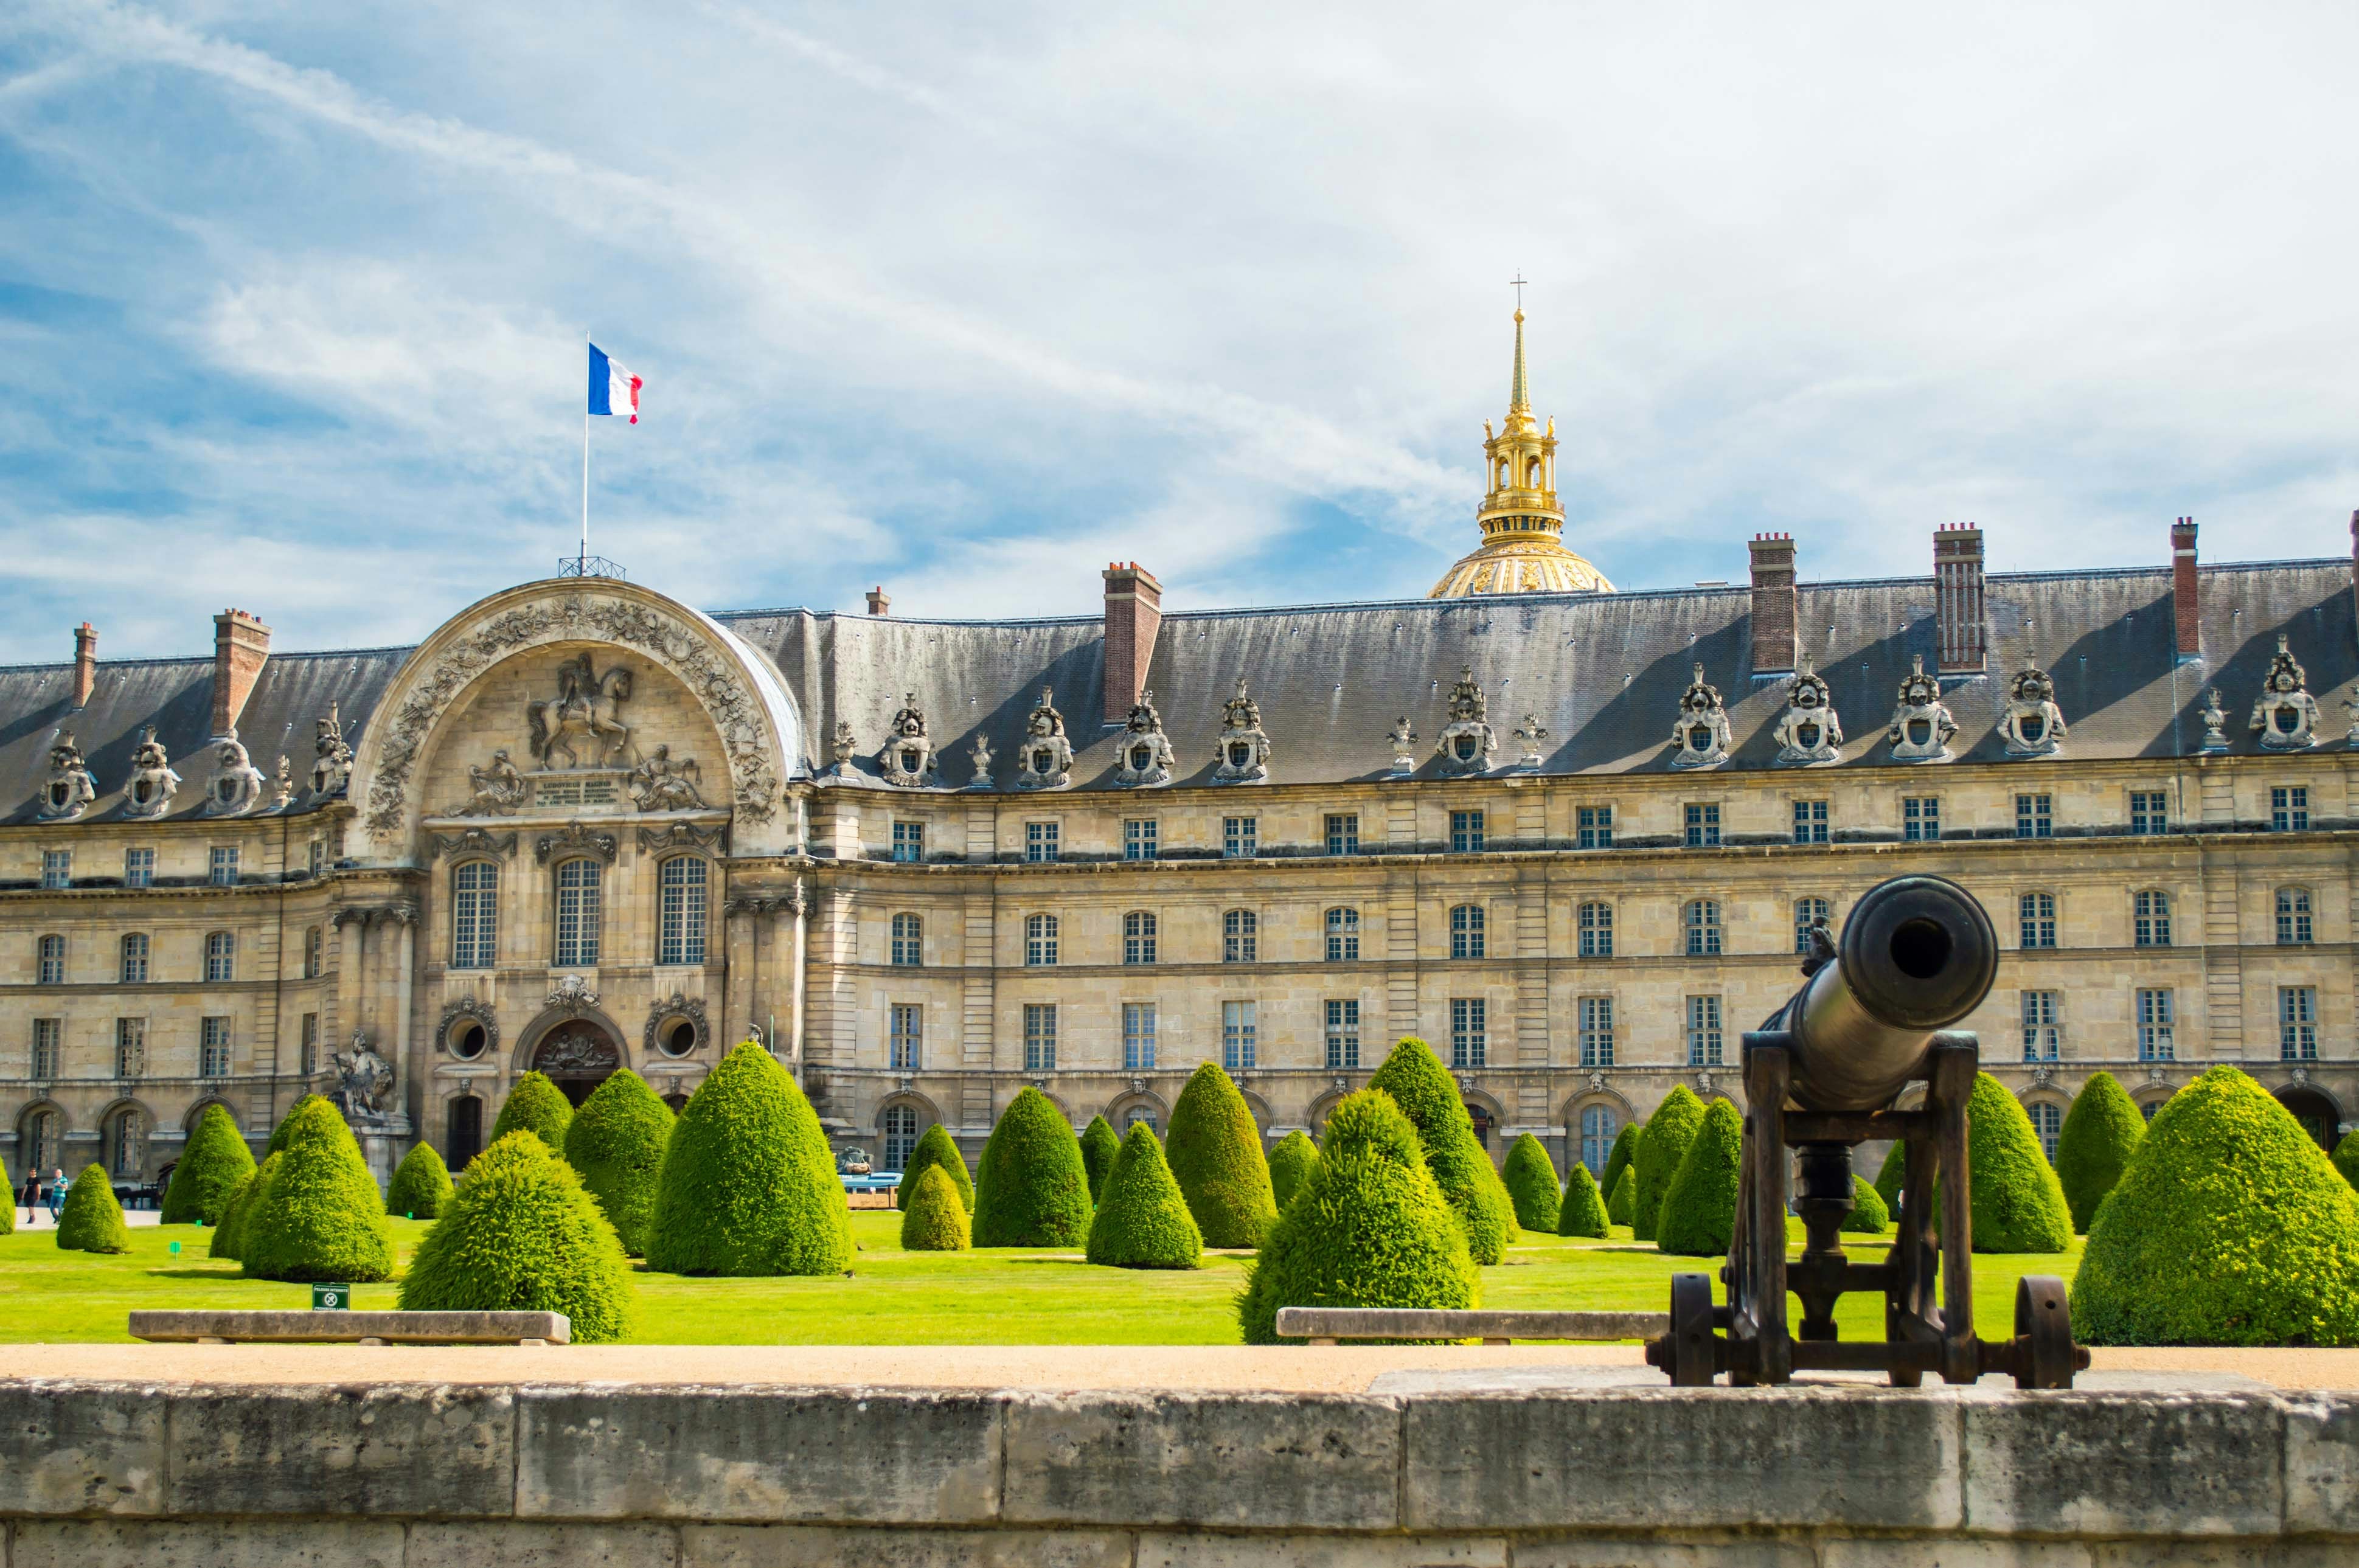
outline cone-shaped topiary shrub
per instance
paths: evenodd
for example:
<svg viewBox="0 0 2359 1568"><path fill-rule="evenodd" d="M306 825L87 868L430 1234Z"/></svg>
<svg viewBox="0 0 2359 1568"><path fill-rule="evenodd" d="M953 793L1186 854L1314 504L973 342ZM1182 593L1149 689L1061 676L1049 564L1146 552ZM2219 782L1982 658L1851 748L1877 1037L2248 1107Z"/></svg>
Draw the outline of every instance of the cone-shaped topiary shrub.
<svg viewBox="0 0 2359 1568"><path fill-rule="evenodd" d="M958 1251L971 1248L971 1220L958 1190L944 1166L929 1165L919 1173L916 1188L908 1193L900 1232L900 1245L906 1251Z"/></svg>
<svg viewBox="0 0 2359 1568"><path fill-rule="evenodd" d="M440 1216L451 1203L455 1190L442 1156L429 1143L421 1141L399 1163L387 1187L386 1213L430 1221Z"/></svg>
<svg viewBox="0 0 2359 1568"><path fill-rule="evenodd" d="M1106 1180L1122 1146L1123 1139L1116 1135L1103 1115L1093 1116L1080 1138L1093 1204L1099 1202Z"/></svg>
<svg viewBox="0 0 2359 1568"><path fill-rule="evenodd" d="M1611 1147L1604 1167L1595 1181L1600 1192L1610 1197L1625 1171L1632 1166L1643 1127L1637 1123L1625 1122Z"/></svg>
<svg viewBox="0 0 2359 1568"><path fill-rule="evenodd" d="M735 1047L700 1085L678 1118L660 1166L653 1220L646 1240L647 1267L665 1273L719 1276L828 1275L846 1270L853 1252L847 1199L820 1120L790 1074L757 1042L748 1040Z"/></svg>
<svg viewBox="0 0 2359 1568"><path fill-rule="evenodd" d="M1906 1141L1895 1141L1888 1149L1873 1183L1886 1205L1888 1214L1898 1211L1906 1177Z"/></svg>
<svg viewBox="0 0 2359 1568"><path fill-rule="evenodd" d="M1712 1102L1672 1178L1658 1214L1656 1230L1658 1251L1682 1256L1705 1257L1727 1253L1735 1220L1739 1181L1742 1119L1733 1103L1717 1097Z"/></svg>
<svg viewBox="0 0 2359 1568"><path fill-rule="evenodd" d="M1879 1236L1886 1234L1891 1228L1890 1214L1875 1186L1854 1174L1854 1205L1842 1223L1840 1229L1844 1234Z"/></svg>
<svg viewBox="0 0 2359 1568"><path fill-rule="evenodd" d="M1414 1127L1385 1093L1372 1089L1349 1095L1336 1105L1328 1121L1321 1159L1270 1233L1236 1301L1243 1337L1247 1344L1277 1344L1276 1313L1283 1306L1468 1309L1481 1305L1481 1276L1468 1251L1464 1227L1433 1176Z"/></svg>
<svg viewBox="0 0 2359 1568"><path fill-rule="evenodd" d="M1556 1233L1561 1192L1555 1169L1542 1143L1527 1132L1520 1136L1510 1148L1504 1165L1503 1178L1519 1227L1546 1234Z"/></svg>
<svg viewBox="0 0 2359 1568"><path fill-rule="evenodd" d="M1290 1133L1271 1150L1268 1160L1274 1200L1281 1213L1321 1159L1318 1149L1304 1130L1298 1129Z"/></svg>
<svg viewBox="0 0 2359 1568"><path fill-rule="evenodd" d="M636 1073L625 1068L613 1073L588 1096L567 1127L562 1153L613 1227L627 1256L643 1256L656 1203L658 1172L676 1117L673 1112Z"/></svg>
<svg viewBox="0 0 2359 1568"><path fill-rule="evenodd" d="M217 1226L229 1203L257 1167L251 1150L223 1105L209 1103L190 1136L160 1203L159 1224L201 1223Z"/></svg>
<svg viewBox="0 0 2359 1568"><path fill-rule="evenodd" d="M617 1236L576 1172L536 1137L518 1130L495 1141L469 1168L467 1183L421 1240L400 1284L399 1307L418 1311L549 1311L567 1315L573 1343L608 1343L626 1336L636 1315L636 1289Z"/></svg>
<svg viewBox="0 0 2359 1568"><path fill-rule="evenodd" d="M526 1073L512 1088L495 1122L489 1141L495 1143L512 1131L528 1130L538 1136L552 1153L563 1155L567 1133L575 1112L566 1095L545 1075L536 1071Z"/></svg>
<svg viewBox="0 0 2359 1568"><path fill-rule="evenodd" d="M2146 1124L2135 1105L2111 1073L2100 1071L2092 1077L2073 1101L2063 1122L2059 1141L2056 1168L2075 1231L2086 1234L2104 1198L2112 1189L2145 1134Z"/></svg>
<svg viewBox="0 0 2359 1568"><path fill-rule="evenodd" d="M246 1277L295 1281L376 1281L391 1277L393 1252L383 1196L353 1136L339 1110L328 1101L314 1096L300 1104L287 1120L277 1171L263 1184L241 1225L237 1251Z"/></svg>
<svg viewBox="0 0 2359 1568"><path fill-rule="evenodd" d="M1676 1084L1661 1103L1639 1136L1632 1164L1637 1180L1633 1224L1636 1239L1656 1239L1658 1211L1679 1166L1705 1118L1704 1104L1684 1084Z"/></svg>
<svg viewBox="0 0 2359 1568"><path fill-rule="evenodd" d="M1473 1132L1471 1120L1453 1080L1424 1040L1414 1036L1402 1039L1371 1079L1370 1086L1390 1095L1416 1130L1436 1182L1459 1215L1474 1261L1479 1265L1495 1265L1517 1233L1513 1206L1499 1174Z"/></svg>
<svg viewBox="0 0 2359 1568"><path fill-rule="evenodd" d="M16 1203L13 1194L0 1194L7 1199L5 1216L0 1216L0 1236L13 1235L16 1227L15 1214Z"/></svg>
<svg viewBox="0 0 2359 1568"><path fill-rule="evenodd" d="M2060 1253L2068 1249L2072 1236L2071 1215L2055 1170L2049 1164L2023 1105L1995 1077L1978 1073L1969 1105L1969 1158L1972 1173L1971 1211L1973 1251L1980 1253Z"/></svg>
<svg viewBox="0 0 2359 1568"><path fill-rule="evenodd" d="M1087 1181L1077 1138L1066 1118L1039 1089L1028 1086L1020 1091L995 1124L978 1163L976 1208L973 1216L973 1244L978 1247L1071 1247L1082 1244L1091 1224Z"/></svg>
<svg viewBox="0 0 2359 1568"><path fill-rule="evenodd" d="M1257 1247L1276 1217L1277 1207L1259 1128L1241 1093L1220 1065L1207 1061L1195 1071L1174 1105L1169 1120L1167 1160L1201 1234L1202 1245L1216 1247Z"/></svg>
<svg viewBox="0 0 2359 1568"><path fill-rule="evenodd" d="M328 1104L324 1097L312 1094L308 1094L299 1098L274 1129L266 1144L264 1157L279 1152L283 1149L288 1132L298 1115L314 1102Z"/></svg>
<svg viewBox="0 0 2359 1568"><path fill-rule="evenodd" d="M2359 1188L2359 1130L2346 1135L2338 1144L2332 1157L2332 1161L2337 1171L2355 1188Z"/></svg>
<svg viewBox="0 0 2359 1568"><path fill-rule="evenodd" d="M940 1166L958 1195L962 1214L972 1214L973 1204L973 1186L964 1158L946 1128L939 1122L930 1124L919 1139L906 1165L896 1195L897 1206L906 1210L914 1197L916 1184L927 1169Z"/></svg>
<svg viewBox="0 0 2359 1568"><path fill-rule="evenodd" d="M1584 1164L1575 1160L1571 1177L1560 1200L1556 1234L1560 1236L1603 1238L1610 1235L1606 1203Z"/></svg>
<svg viewBox="0 0 2359 1568"><path fill-rule="evenodd" d="M2165 1102L2108 1199L2100 1206L2071 1292L2072 1326L2080 1341L2101 1345L2346 1345L2359 1343L2359 1199L2289 1113L2241 1070L2220 1065Z"/></svg>
<svg viewBox="0 0 2359 1568"><path fill-rule="evenodd" d="M278 1154L266 1156L255 1171L234 1196L212 1234L209 1257L237 1260L246 1221L264 1189L284 1161Z"/></svg>
<svg viewBox="0 0 2359 1568"><path fill-rule="evenodd" d="M1625 1167L1608 1199L1608 1220L1614 1225L1635 1225L1636 1180L1635 1163Z"/></svg>
<svg viewBox="0 0 2359 1568"><path fill-rule="evenodd" d="M128 1228L107 1171L95 1162L72 1178L54 1231L59 1248L104 1254L119 1254L130 1251Z"/></svg>
<svg viewBox="0 0 2359 1568"><path fill-rule="evenodd" d="M1087 1260L1093 1265L1135 1269L1192 1269L1198 1267L1203 1245L1201 1233L1152 1128L1144 1122L1134 1124L1124 1139L1091 1225L1087 1246Z"/></svg>

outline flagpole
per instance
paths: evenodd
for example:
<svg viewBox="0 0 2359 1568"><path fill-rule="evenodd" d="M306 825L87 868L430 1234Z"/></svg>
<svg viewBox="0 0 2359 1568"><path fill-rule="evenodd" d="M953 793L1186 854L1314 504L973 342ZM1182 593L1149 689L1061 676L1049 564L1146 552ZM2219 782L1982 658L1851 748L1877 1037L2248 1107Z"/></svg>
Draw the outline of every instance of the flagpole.
<svg viewBox="0 0 2359 1568"><path fill-rule="evenodd" d="M590 418L585 398L583 425L582 517L577 572L586 570L587 550L589 533L590 432ZM585 353L590 341L585 332Z"/></svg>

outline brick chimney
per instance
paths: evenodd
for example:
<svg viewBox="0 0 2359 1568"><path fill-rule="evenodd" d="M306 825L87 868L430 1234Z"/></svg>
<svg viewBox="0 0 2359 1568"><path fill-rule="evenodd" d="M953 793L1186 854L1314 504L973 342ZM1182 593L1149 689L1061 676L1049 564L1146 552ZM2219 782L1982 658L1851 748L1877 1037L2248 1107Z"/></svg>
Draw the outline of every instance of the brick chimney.
<svg viewBox="0 0 2359 1568"><path fill-rule="evenodd" d="M1938 674L1980 674L1985 669L1984 549L1982 530L1973 524L1938 527L1934 545L1934 568L1937 606Z"/></svg>
<svg viewBox="0 0 2359 1568"><path fill-rule="evenodd" d="M1104 572L1104 671L1102 717L1105 724L1123 724L1144 688L1160 624L1160 583L1152 574L1134 561L1110 563Z"/></svg>
<svg viewBox="0 0 2359 1568"><path fill-rule="evenodd" d="M98 635L91 624L84 621L75 630L73 704L76 709L85 708L94 688Z"/></svg>
<svg viewBox="0 0 2359 1568"><path fill-rule="evenodd" d="M1797 668L1797 607L1794 545L1788 533L1757 533L1750 542L1752 593L1751 631L1753 673L1789 673Z"/></svg>
<svg viewBox="0 0 2359 1568"><path fill-rule="evenodd" d="M868 615L881 617L889 615L890 597L880 585L872 587L866 593L866 606Z"/></svg>
<svg viewBox="0 0 2359 1568"><path fill-rule="evenodd" d="M267 657L270 629L247 612L230 608L214 617L216 630L212 732L216 736L232 734Z"/></svg>
<svg viewBox="0 0 2359 1568"><path fill-rule="evenodd" d="M2182 662L2200 659L2200 604L2197 568L2197 527L2192 517L2181 517L2175 521L2170 533L2173 562L2173 601L2177 657Z"/></svg>

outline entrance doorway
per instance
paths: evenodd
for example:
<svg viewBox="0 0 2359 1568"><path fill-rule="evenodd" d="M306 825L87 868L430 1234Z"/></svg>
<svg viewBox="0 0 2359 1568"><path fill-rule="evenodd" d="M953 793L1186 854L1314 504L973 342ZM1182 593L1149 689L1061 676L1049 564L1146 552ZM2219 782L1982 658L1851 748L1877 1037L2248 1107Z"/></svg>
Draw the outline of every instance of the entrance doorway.
<svg viewBox="0 0 2359 1568"><path fill-rule="evenodd" d="M2337 1113L2332 1101L2317 1090L2302 1086L2290 1086L2277 1093L2276 1096L2322 1149L2332 1153L2336 1144Z"/></svg>
<svg viewBox="0 0 2359 1568"><path fill-rule="evenodd" d="M601 1025L585 1019L572 1019L556 1025L540 1041L534 1051L532 1069L550 1078L577 1109L595 1088L620 1067L621 1062L619 1044Z"/></svg>

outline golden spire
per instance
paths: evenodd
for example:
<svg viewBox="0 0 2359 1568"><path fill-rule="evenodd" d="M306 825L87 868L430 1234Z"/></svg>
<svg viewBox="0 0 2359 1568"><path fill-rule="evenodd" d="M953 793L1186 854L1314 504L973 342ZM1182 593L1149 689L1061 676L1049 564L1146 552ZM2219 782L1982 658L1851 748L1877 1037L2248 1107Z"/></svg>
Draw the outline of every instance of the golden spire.
<svg viewBox="0 0 2359 1568"><path fill-rule="evenodd" d="M1516 333L1509 412L1510 422L1520 414L1527 423L1532 413L1527 387L1524 335L1524 315L1518 307L1515 313Z"/></svg>

